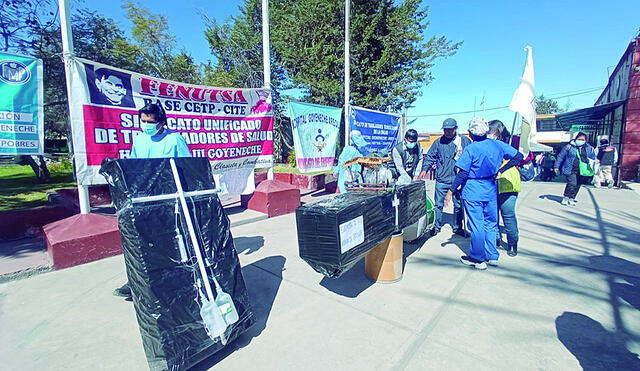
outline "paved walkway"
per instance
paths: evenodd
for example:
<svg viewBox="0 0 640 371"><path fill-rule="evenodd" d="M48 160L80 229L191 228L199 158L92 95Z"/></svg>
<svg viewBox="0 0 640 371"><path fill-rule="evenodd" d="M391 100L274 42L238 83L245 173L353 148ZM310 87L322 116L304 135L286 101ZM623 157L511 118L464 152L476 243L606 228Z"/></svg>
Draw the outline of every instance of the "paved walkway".
<svg viewBox="0 0 640 371"><path fill-rule="evenodd" d="M631 190L583 189L578 196L578 207L559 206L561 183L526 183L518 201L522 251L515 259L502 255L499 266L482 272L469 269L457 261L469 241L453 235L448 227L440 234L421 243L405 245L406 264L403 280L395 284L373 284L364 277L362 263L335 281L317 274L298 257L294 215L288 215L238 226L232 230L258 323L246 334L196 369L245 370L463 370L519 370L640 369L640 216L640 196ZM125 281L122 257L114 257L94 263L0 284L0 355L3 370L143 370L147 368L132 304L110 295L113 288Z"/></svg>

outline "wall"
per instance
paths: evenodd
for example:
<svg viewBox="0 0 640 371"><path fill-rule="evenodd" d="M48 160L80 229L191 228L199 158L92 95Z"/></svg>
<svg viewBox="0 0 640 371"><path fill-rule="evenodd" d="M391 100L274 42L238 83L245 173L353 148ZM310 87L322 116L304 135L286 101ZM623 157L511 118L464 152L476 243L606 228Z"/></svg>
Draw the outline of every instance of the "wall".
<svg viewBox="0 0 640 371"><path fill-rule="evenodd" d="M633 47L630 46L618 64L610 77L608 86L605 88L596 102L595 105L600 105L624 100L628 98L630 79L631 66L633 62Z"/></svg>
<svg viewBox="0 0 640 371"><path fill-rule="evenodd" d="M640 38L636 38L632 43L633 44L632 57L633 59L629 69L629 81L628 98L626 106L626 117L623 138L622 153L621 176L622 180L636 180L638 173L638 166L640 163Z"/></svg>
<svg viewBox="0 0 640 371"><path fill-rule="evenodd" d="M620 178L627 181L636 179L640 162L640 38L636 38L630 44L609 79L609 83L594 105L599 105L623 100L627 100L626 104L618 108L604 119L604 123L610 123L611 127L599 134L609 136L611 144L620 149Z"/></svg>

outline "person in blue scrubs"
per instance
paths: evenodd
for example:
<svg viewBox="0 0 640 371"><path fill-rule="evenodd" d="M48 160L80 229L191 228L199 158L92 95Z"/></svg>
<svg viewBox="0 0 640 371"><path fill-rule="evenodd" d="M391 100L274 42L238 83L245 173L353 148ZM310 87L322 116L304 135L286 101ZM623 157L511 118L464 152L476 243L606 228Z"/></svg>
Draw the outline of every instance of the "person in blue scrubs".
<svg viewBox="0 0 640 371"><path fill-rule="evenodd" d="M487 268L487 262L491 265L497 265L499 254L496 247L497 223L498 219L497 212L497 184L496 179L505 171L516 165L522 159L522 155L514 148L501 141L487 139L489 128L487 121L477 117L469 123L469 130L473 143L466 146L456 164L459 171L445 199L445 205L448 205L455 191L462 186L462 197L468 218L468 222L471 233L471 244L468 255L461 257L461 262L466 265L483 270ZM510 160L502 166L503 160Z"/></svg>
<svg viewBox="0 0 640 371"><path fill-rule="evenodd" d="M339 157L337 166L334 168L333 173L338 175L338 179L337 182L340 193L345 193L347 192L345 184L348 168L344 168L343 165L347 162L357 157L367 156L369 152L367 148L368 143L366 141L358 130L352 131L350 136L352 145L345 146L342 151ZM361 169L361 165L357 164L351 166L351 170L356 173L360 173Z"/></svg>
<svg viewBox="0 0 640 371"><path fill-rule="evenodd" d="M191 154L184 138L178 133L172 132L165 127L166 123L166 115L161 106L155 103L149 103L139 110L140 118L140 125L144 134L139 134L134 137L132 149L129 158L137 159L160 158L168 158L191 157Z"/></svg>
<svg viewBox="0 0 640 371"><path fill-rule="evenodd" d="M164 127L166 124L166 115L161 106L155 103L150 103L139 109L140 121L140 125L143 132L134 137L133 146L129 158L136 159L165 158L191 157L186 141L179 133L172 132ZM128 282L113 292L114 295L131 299L131 291Z"/></svg>

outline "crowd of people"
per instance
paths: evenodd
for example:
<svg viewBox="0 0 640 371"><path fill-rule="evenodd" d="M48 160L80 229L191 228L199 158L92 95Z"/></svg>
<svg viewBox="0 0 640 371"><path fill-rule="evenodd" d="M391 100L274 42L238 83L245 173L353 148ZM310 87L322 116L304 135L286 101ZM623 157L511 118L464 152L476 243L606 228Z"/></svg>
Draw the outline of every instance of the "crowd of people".
<svg viewBox="0 0 640 371"><path fill-rule="evenodd" d="M435 226L432 234L438 234L443 226L443 208L453 201L453 217L451 223L454 234L469 238L465 221L470 232L471 241L468 254L460 258L462 263L482 270L487 269L487 265L497 265L499 256L498 248L503 243L498 221L501 215L506 237L504 249L509 256L516 256L518 252L519 231L516 213L516 204L522 181L531 179L520 172L523 164L536 168L535 174L544 182L553 181L559 174L567 178L561 205L576 205L576 197L582 185L593 183L596 188L605 185L610 188L614 186L612 168L618 161L617 151L606 138L600 139L600 147L594 148L589 144L587 134L581 132L557 154L549 152L535 154L529 153L527 158L510 144L511 134L500 120L489 121L479 118L473 119L469 124L469 137L458 134L458 123L450 117L442 125L443 135L433 143L421 161L422 151L416 143L418 135L413 128L407 132L403 141L394 148L392 158L395 178L403 177L409 179L435 179L434 197L435 205Z"/></svg>
<svg viewBox="0 0 640 371"><path fill-rule="evenodd" d="M498 220L501 215L507 240L504 248L509 256L517 256L519 238L516 205L521 186L521 176L518 165L526 161L523 154L509 144L511 135L503 123L499 120L487 121L481 118L473 119L469 124L469 137L459 134L457 121L448 117L442 124L443 135L433 143L425 155L418 141L418 132L411 128L404 134L404 139L392 148L389 169L393 178L400 183L407 183L434 175L435 221L434 234L439 233L443 226L443 208L453 201L454 216L451 223L454 234L468 238L467 223L471 239L469 253L460 259L463 264L482 270L487 269L487 265L497 265L501 240ZM592 182L599 188L603 183L613 188L612 168L619 158L616 149L605 139L600 139L600 147L594 148L589 144L587 134L580 132L569 144L565 145L557 156L549 152L534 157L532 153L527 156L540 169L540 180L551 181L560 173L567 179L561 205L575 205L577 195L582 185ZM186 144L182 136L165 129L166 114L159 105L149 104L140 110L141 124L144 134L135 137L130 158L156 158L191 157ZM336 170L340 192L346 192L344 163L356 157L368 156L367 143L359 131L352 131L351 136L351 145L344 148L339 158ZM131 297L130 288L126 284L113 293L119 296Z"/></svg>

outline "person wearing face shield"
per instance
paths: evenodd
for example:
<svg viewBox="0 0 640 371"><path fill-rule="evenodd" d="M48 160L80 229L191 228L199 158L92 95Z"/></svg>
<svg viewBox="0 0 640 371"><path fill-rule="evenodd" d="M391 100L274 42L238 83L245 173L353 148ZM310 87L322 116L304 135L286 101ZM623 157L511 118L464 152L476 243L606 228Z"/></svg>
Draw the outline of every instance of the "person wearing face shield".
<svg viewBox="0 0 640 371"><path fill-rule="evenodd" d="M418 135L417 131L413 129L409 129L405 134L403 141L395 145L392 150L391 159L389 166L393 176L400 184L408 184L413 180L418 178L422 168L423 158L423 152L418 142Z"/></svg>
<svg viewBox="0 0 640 371"><path fill-rule="evenodd" d="M179 133L172 132L164 127L166 123L166 115L161 106L155 103L150 103L139 109L140 121L140 125L143 132L134 137L133 146L129 158L134 159L167 158L191 157L186 141ZM116 289L113 293L116 296L124 297L130 299L132 294L128 282L121 287Z"/></svg>
<svg viewBox="0 0 640 371"><path fill-rule="evenodd" d="M561 204L565 206L569 205L576 206L576 197L582 185L588 183L594 174L594 164L596 160L596 154L594 149L591 145L587 143L588 135L579 131L574 140L565 146L557 157L554 168L555 173L562 173L566 178L566 184Z"/></svg>
<svg viewBox="0 0 640 371"><path fill-rule="evenodd" d="M350 136L351 140L351 145L345 146L342 151L339 157L337 166L334 168L333 173L337 174L338 178L337 182L340 193L345 193L347 192L345 184L346 178L346 173L349 169L342 167L345 163L357 157L367 156L370 152L367 148L368 144L359 130L352 131ZM358 173L361 171L360 164L352 165L352 170Z"/></svg>
<svg viewBox="0 0 640 371"><path fill-rule="evenodd" d="M460 259L463 264L482 270L487 269L487 265L497 265L499 254L496 247L497 223L497 216L498 206L497 202L498 186L496 180L500 178L504 172L517 165L522 159L522 154L512 147L501 141L486 138L490 129L486 120L477 117L470 122L469 129L473 142L465 148L457 161L456 166L459 170L454 181L446 195L445 206L449 204L455 192L462 187L462 197L468 218L468 222L471 232L471 244L468 254Z"/></svg>

